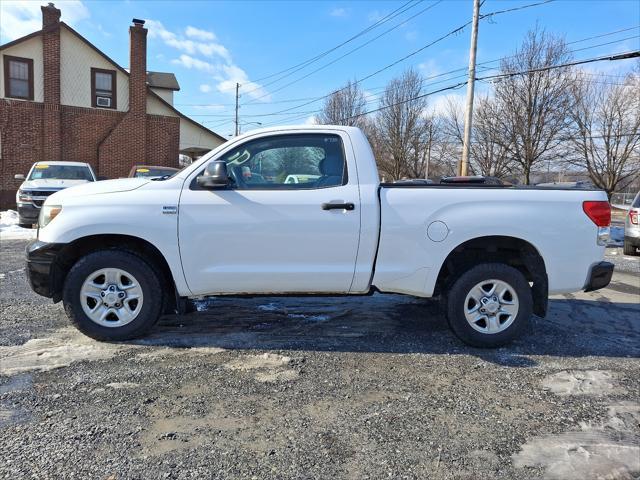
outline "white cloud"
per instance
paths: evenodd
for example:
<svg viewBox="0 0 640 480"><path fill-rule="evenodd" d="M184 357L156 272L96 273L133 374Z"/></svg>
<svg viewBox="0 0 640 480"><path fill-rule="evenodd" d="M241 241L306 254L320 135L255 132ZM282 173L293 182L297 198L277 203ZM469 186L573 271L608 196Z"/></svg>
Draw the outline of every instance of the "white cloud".
<svg viewBox="0 0 640 480"><path fill-rule="evenodd" d="M216 35L213 32L200 29L191 26L187 26L185 33L187 37L194 38L198 40L205 41L212 41L216 39Z"/></svg>
<svg viewBox="0 0 640 480"><path fill-rule="evenodd" d="M376 10L374 10L368 14L368 18L369 22L374 23L376 23L383 19L385 15L383 15L380 11Z"/></svg>
<svg viewBox="0 0 640 480"><path fill-rule="evenodd" d="M210 105L194 105L193 108L197 110L214 111L222 111L226 109L225 105L219 104L212 104Z"/></svg>
<svg viewBox="0 0 640 480"><path fill-rule="evenodd" d="M343 18L348 16L348 11L344 8L335 8L330 11L330 15L334 17L336 17Z"/></svg>
<svg viewBox="0 0 640 480"><path fill-rule="evenodd" d="M271 98L267 91L260 85L249 80L248 76L244 70L231 62L215 64L198 59L182 53L179 58L172 60L173 64L181 66L188 69L193 69L208 73L213 75L213 79L217 81L216 88L219 92L230 95L235 95L236 82L241 84L240 93L267 103Z"/></svg>
<svg viewBox="0 0 640 480"><path fill-rule="evenodd" d="M46 1L35 2L26 1L2 0L0 3L0 30L2 39L13 40L38 30L42 29L42 16L40 6L49 3ZM61 20L73 26L79 22L90 17L90 12L81 0L57 0L55 6L61 10Z"/></svg>
<svg viewBox="0 0 640 480"><path fill-rule="evenodd" d="M417 40L418 36L418 32L416 31L410 31L405 33L405 39L409 41L413 41Z"/></svg>
<svg viewBox="0 0 640 480"><path fill-rule="evenodd" d="M316 116L310 116L306 118L306 120L302 123L305 125L315 125L317 124L317 120Z"/></svg>
<svg viewBox="0 0 640 480"><path fill-rule="evenodd" d="M241 93L254 99L266 102L270 101L270 95L261 85L250 81L245 71L234 63L229 52L223 45L213 42L203 42L191 40L166 29L161 22L150 19L147 23L150 38L158 38L167 45L181 51L185 52L171 62L188 69L198 70L210 74L217 83L214 87L221 93L235 95L236 82L241 85ZM185 29L185 35L195 38L211 40L216 36L211 32L190 26ZM206 93L211 91L210 84L204 84L199 88ZM199 55L217 60L213 62L197 58Z"/></svg>
<svg viewBox="0 0 640 480"><path fill-rule="evenodd" d="M363 95L365 99L365 100L369 106L368 108L377 100L378 96L372 92L367 90L363 90Z"/></svg>
<svg viewBox="0 0 640 480"><path fill-rule="evenodd" d="M428 77L433 77L443 72L440 67L436 61L432 59L431 59L419 64L418 67L425 77L430 78Z"/></svg>
<svg viewBox="0 0 640 480"><path fill-rule="evenodd" d="M207 84L201 84L199 87L200 91L204 93L207 93L211 91L211 86Z"/></svg>
<svg viewBox="0 0 640 480"><path fill-rule="evenodd" d="M458 108L463 109L465 104L466 94L462 93L451 93L437 96L430 103L430 110L437 115L445 115L448 111L450 102L457 106Z"/></svg>
<svg viewBox="0 0 640 480"><path fill-rule="evenodd" d="M178 59L171 60L173 64L180 65L188 69L194 69L206 72L213 73L217 70L215 65L210 63L190 56L182 53Z"/></svg>
<svg viewBox="0 0 640 480"><path fill-rule="evenodd" d="M194 41L167 30L161 22L154 20L147 20L146 25L148 29L150 38L157 38L163 41L166 45L185 52L191 55L200 54L209 57L217 56L226 60L230 60L230 55L227 49L219 43ZM187 32L191 32L192 35L199 35L201 38L208 35L214 38L213 33L191 27L187 27Z"/></svg>
<svg viewBox="0 0 640 480"><path fill-rule="evenodd" d="M254 99L264 102L269 102L271 98L267 91L259 84L250 81L245 71L236 65L230 64L220 66L220 72L214 78L220 82L215 87L222 93L235 94L235 90L236 83L241 84L240 93L245 94Z"/></svg>

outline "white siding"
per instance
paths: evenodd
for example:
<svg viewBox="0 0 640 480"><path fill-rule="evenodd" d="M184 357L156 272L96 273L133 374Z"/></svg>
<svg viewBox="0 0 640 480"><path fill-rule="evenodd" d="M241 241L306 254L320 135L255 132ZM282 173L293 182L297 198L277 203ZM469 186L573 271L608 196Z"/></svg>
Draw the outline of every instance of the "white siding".
<svg viewBox="0 0 640 480"><path fill-rule="evenodd" d="M181 118L180 123L180 137L179 148L181 151L190 147L196 147L205 148L211 150L223 143L222 140L191 121Z"/></svg>
<svg viewBox="0 0 640 480"><path fill-rule="evenodd" d="M150 89L164 100L171 105L173 105L173 91L168 89L158 88L152 88Z"/></svg>
<svg viewBox="0 0 640 480"><path fill-rule="evenodd" d="M26 58L33 59L34 83L34 102L43 102L44 96L43 81L44 77L43 68L43 61L42 40L40 35L21 42L8 48L2 50L0 55L7 55ZM0 91L3 98L5 96L4 77L4 60L0 61Z"/></svg>
<svg viewBox="0 0 640 480"><path fill-rule="evenodd" d="M179 148L181 151L187 148L194 147L198 147L208 149L212 149L223 143L217 136L213 135L197 124L180 116L180 135ZM152 95L148 95L147 100L147 113L150 114L179 117L177 113Z"/></svg>
<svg viewBox="0 0 640 480"><path fill-rule="evenodd" d="M153 95L148 93L147 98L147 113L150 114L167 116L178 117L179 115L169 107L160 100Z"/></svg>
<svg viewBox="0 0 640 480"><path fill-rule="evenodd" d="M117 88L116 107L118 111L127 111L129 107L129 93L128 76L79 38L63 26L61 30L61 63L60 67L61 83L61 103L67 105L91 108L91 67L116 71L116 83Z"/></svg>

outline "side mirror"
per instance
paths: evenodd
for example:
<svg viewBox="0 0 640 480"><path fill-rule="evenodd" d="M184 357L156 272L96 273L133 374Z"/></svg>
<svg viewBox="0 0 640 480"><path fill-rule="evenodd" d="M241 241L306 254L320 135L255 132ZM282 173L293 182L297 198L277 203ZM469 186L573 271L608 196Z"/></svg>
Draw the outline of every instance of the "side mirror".
<svg viewBox="0 0 640 480"><path fill-rule="evenodd" d="M15 174L13 179L20 180L24 181L25 179L25 175L23 174Z"/></svg>
<svg viewBox="0 0 640 480"><path fill-rule="evenodd" d="M105 176L97 176L97 181L101 181L106 180L109 178ZM124 178L126 178L125 176Z"/></svg>
<svg viewBox="0 0 640 480"><path fill-rule="evenodd" d="M208 164L203 175L198 176L196 180L198 185L202 188L207 189L211 189L224 188L230 184L230 179L227 172L226 162L222 161L214 161Z"/></svg>

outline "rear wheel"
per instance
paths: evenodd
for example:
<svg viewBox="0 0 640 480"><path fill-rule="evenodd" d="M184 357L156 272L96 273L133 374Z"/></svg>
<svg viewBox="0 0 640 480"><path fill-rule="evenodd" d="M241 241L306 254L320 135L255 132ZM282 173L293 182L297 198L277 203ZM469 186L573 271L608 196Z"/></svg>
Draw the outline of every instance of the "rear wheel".
<svg viewBox="0 0 640 480"><path fill-rule="evenodd" d="M637 255L636 251L636 247L632 244L629 241L625 240L623 246L623 251L624 255Z"/></svg>
<svg viewBox="0 0 640 480"><path fill-rule="evenodd" d="M97 340L126 340L142 336L150 330L157 321L162 312L163 300L163 293L160 281L153 268L143 259L129 252L118 250L106 250L91 253L79 260L70 270L65 282L63 293L63 303L68 316L74 325L85 334Z"/></svg>
<svg viewBox="0 0 640 480"><path fill-rule="evenodd" d="M498 263L479 264L460 275L453 284L446 298L445 305L448 322L455 334L464 342L475 347L497 347L507 344L522 334L526 327L532 312L532 295L530 286L522 273L513 267Z"/></svg>

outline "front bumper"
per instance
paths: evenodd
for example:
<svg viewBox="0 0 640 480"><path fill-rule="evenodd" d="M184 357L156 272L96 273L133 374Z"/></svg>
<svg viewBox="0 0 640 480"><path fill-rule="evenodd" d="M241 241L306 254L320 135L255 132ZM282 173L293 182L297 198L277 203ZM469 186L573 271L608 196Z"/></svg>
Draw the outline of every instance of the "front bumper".
<svg viewBox="0 0 640 480"><path fill-rule="evenodd" d="M26 203L16 205L19 217L19 224L28 224L30 225L37 224L40 211L40 209L32 204Z"/></svg>
<svg viewBox="0 0 640 480"><path fill-rule="evenodd" d="M60 271L57 260L59 253L65 245L61 243L48 243L37 240L33 240L26 246L26 268L27 278L32 289L40 295L51 298L55 301L60 301Z"/></svg>
<svg viewBox="0 0 640 480"><path fill-rule="evenodd" d="M600 262L600 263L593 265L586 285L584 291L587 292L594 291L606 287L610 283L614 269L614 264L604 261Z"/></svg>

